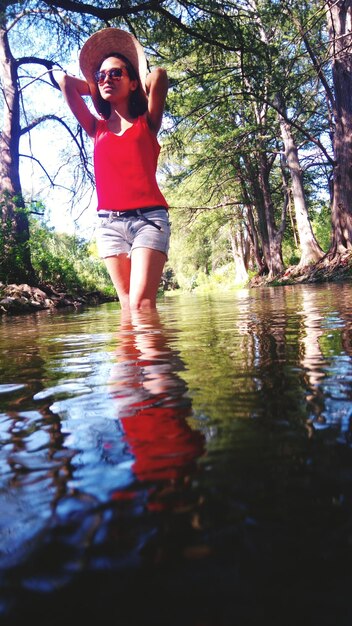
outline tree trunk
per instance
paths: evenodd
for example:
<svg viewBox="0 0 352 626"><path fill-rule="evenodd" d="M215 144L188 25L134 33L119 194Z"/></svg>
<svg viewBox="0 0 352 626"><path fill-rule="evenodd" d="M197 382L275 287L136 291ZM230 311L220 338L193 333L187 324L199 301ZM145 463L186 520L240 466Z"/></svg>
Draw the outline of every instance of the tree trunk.
<svg viewBox="0 0 352 626"><path fill-rule="evenodd" d="M17 66L10 49L6 29L0 23L0 70L4 95L4 111L3 128L0 134L0 200L1 222L1 278L6 281L27 280L34 280L34 271L31 263L29 247L29 227L28 218L25 212L19 173L19 155L20 121L19 96Z"/></svg>
<svg viewBox="0 0 352 626"><path fill-rule="evenodd" d="M254 225L253 212L250 216L248 212L249 220L249 232L253 236L253 243L257 244L254 249L257 254L258 270L260 275L268 274L270 267L270 253L269 238L262 190L259 181L259 176L257 166L253 167L253 159L247 155L243 155L243 160L245 164L245 174L241 176L242 186L245 191L245 195L248 199L248 206L254 205L257 216L257 226ZM255 232L260 238L260 251L258 242L254 241ZM250 186L250 192L246 189ZM257 165L257 159L254 159L254 160Z"/></svg>
<svg viewBox="0 0 352 626"><path fill-rule="evenodd" d="M300 166L297 147L293 138L290 126L279 113L279 120L282 138L284 143L286 163L290 172L292 184L292 194L299 240L301 251L301 258L299 264L300 267L315 263L323 257L324 253L317 242L312 229L305 200L302 171ZM281 110L282 103L277 97L277 100Z"/></svg>
<svg viewBox="0 0 352 626"><path fill-rule="evenodd" d="M232 226L230 229L230 233L231 245L234 261L235 269L235 284L239 285L244 284L248 281L248 274L245 261L245 247L243 239L243 234L242 227L236 227Z"/></svg>
<svg viewBox="0 0 352 626"><path fill-rule="evenodd" d="M264 153L259 153L259 179L264 201L264 206L269 246L269 259L266 259L269 270L269 280L284 271L284 266L282 256L282 246L283 228L277 229L275 225L274 210L269 185L269 171L265 155Z"/></svg>
<svg viewBox="0 0 352 626"><path fill-rule="evenodd" d="M352 66L351 43L352 0L330 1L327 4L329 8L328 15L328 22L330 37L332 65L332 72L334 88L334 110L335 124L334 143L333 141L335 165L333 179L332 228L332 239L331 254L342 253L352 248L352 112Z"/></svg>
<svg viewBox="0 0 352 626"><path fill-rule="evenodd" d="M250 239L254 257L257 265L259 274L264 275L267 269L264 263L263 255L262 254L259 243L258 235L253 214L252 208L248 203L247 208L247 226L248 234ZM246 264L247 270L249 265L247 262Z"/></svg>

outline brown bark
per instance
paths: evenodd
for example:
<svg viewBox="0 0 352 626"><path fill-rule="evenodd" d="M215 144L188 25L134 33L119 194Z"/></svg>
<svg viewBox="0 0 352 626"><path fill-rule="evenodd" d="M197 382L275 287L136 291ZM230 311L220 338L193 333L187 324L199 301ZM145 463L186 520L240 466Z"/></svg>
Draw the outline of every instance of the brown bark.
<svg viewBox="0 0 352 626"><path fill-rule="evenodd" d="M303 181L303 177L298 155L298 150L289 123L279 113L279 120L282 138L285 150L285 160L291 176L291 186L297 229L301 252L301 258L299 264L299 268L316 262L324 256L324 252L320 247L314 235L308 213L305 197ZM276 103L281 104L279 96Z"/></svg>
<svg viewBox="0 0 352 626"><path fill-rule="evenodd" d="M0 203L2 238L3 244L2 254L3 280L12 280L20 277L34 280L34 276L28 243L29 239L29 227L28 220L24 207L19 171L20 116L17 65L11 53L6 28L0 23L0 71L2 78L2 84L4 96L4 113L3 126L0 136ZM22 275L17 276L13 258L20 259L19 268ZM15 251L16 246L20 247Z"/></svg>
<svg viewBox="0 0 352 626"><path fill-rule="evenodd" d="M257 164L257 160L244 154L243 158L245 165L246 174L241 176L242 186L245 191L248 206L252 205L255 209L258 223L254 224L253 213L249 214L249 231L254 243L258 244L253 248L257 254L256 258L260 275L269 273L270 263L270 254L269 239L264 204L262 189L259 183L259 178ZM247 193L247 186L250 187L250 192ZM260 241L259 247L258 236Z"/></svg>
<svg viewBox="0 0 352 626"><path fill-rule="evenodd" d="M332 65L332 72L334 88L334 113L335 129L333 146L334 150L335 164L333 178L332 229L332 245L330 253L335 254L344 252L352 249L352 56L351 52L352 38L351 28L352 14L352 0L338 1L334 0L327 3L329 7L328 22L330 37Z"/></svg>
<svg viewBox="0 0 352 626"><path fill-rule="evenodd" d="M21 196L21 187L19 175L19 139L20 135L19 114L19 94L17 86L17 68L9 47L8 39L6 30L0 26L0 66L4 95L4 109L3 128L0 135L0 146L1 150L0 169L0 188L1 194L6 194L10 196Z"/></svg>
<svg viewBox="0 0 352 626"><path fill-rule="evenodd" d="M269 248L269 259L266 259L269 270L269 279L273 278L284 271L284 266L282 256L282 246L283 228L276 229L274 215L274 208L271 196L269 182L269 168L264 151L259 156L259 178L261 189L263 195L264 207L267 228Z"/></svg>
<svg viewBox="0 0 352 626"><path fill-rule="evenodd" d="M252 207L247 204L247 220L248 218L247 227L248 233L250 240L253 253L260 275L266 274L266 266L264 265L264 261L263 256L261 252L258 235L253 214ZM249 265L249 262L245 263L248 270Z"/></svg>

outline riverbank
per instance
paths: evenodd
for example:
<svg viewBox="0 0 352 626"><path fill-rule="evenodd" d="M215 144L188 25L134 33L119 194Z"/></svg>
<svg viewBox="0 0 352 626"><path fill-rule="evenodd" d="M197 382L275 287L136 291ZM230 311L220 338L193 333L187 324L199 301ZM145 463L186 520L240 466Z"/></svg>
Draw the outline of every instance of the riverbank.
<svg viewBox="0 0 352 626"><path fill-rule="evenodd" d="M109 296L98 291L75 293L60 291L49 285L36 287L25 284L15 284L5 285L0 282L0 315L14 315L28 313L46 309L53 310L65 307L79 308L85 305L97 305L106 302L117 301L117 297ZM305 284L331 282L344 282L352 280L352 254L347 253L332 260L325 257L317 264L303 267L298 266L291 266L282 273L271 280L266 276L254 276L247 286L251 288L266 286L282 286L296 284Z"/></svg>
<svg viewBox="0 0 352 626"><path fill-rule="evenodd" d="M266 276L255 276L250 282L249 287L268 286L282 286L296 284L305 284L335 282L344 282L352 280L352 253L346 252L331 259L327 255L315 264L305 266L295 265L288 267L282 274L278 275L273 279L270 279Z"/></svg>
<svg viewBox="0 0 352 626"><path fill-rule="evenodd" d="M29 313L42 310L53 310L65 307L79 308L86 305L100 304L104 302L115 301L115 297L110 297L98 291L74 293L60 291L48 285L37 287L31 286L27 284L13 284L5 285L0 282L0 315L13 315Z"/></svg>

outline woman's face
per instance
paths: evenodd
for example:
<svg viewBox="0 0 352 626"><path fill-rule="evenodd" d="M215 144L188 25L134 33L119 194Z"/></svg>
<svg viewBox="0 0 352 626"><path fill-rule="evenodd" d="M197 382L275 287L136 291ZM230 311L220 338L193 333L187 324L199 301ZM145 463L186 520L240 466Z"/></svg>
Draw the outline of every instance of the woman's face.
<svg viewBox="0 0 352 626"><path fill-rule="evenodd" d="M128 100L131 92L136 90L138 86L138 81L130 79L126 66L123 60L115 57L107 57L102 63L99 69L100 74L100 78L98 82L99 91L103 99L110 102ZM120 74L119 76L114 74L113 70L117 70L116 74Z"/></svg>

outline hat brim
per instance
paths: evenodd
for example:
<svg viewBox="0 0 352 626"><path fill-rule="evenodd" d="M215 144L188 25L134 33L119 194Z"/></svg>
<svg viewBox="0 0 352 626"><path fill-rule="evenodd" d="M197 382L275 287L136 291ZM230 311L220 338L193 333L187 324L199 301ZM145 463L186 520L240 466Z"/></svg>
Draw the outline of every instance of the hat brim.
<svg viewBox="0 0 352 626"><path fill-rule="evenodd" d="M137 39L130 33L121 29L110 27L96 32L87 40L80 51L79 60L80 68L89 85L94 105L100 115L101 113L101 97L95 79L95 73L99 68L104 58L110 53L118 53L124 55L131 63L138 77L143 90L145 91L145 85L147 73L147 62L143 48Z"/></svg>

